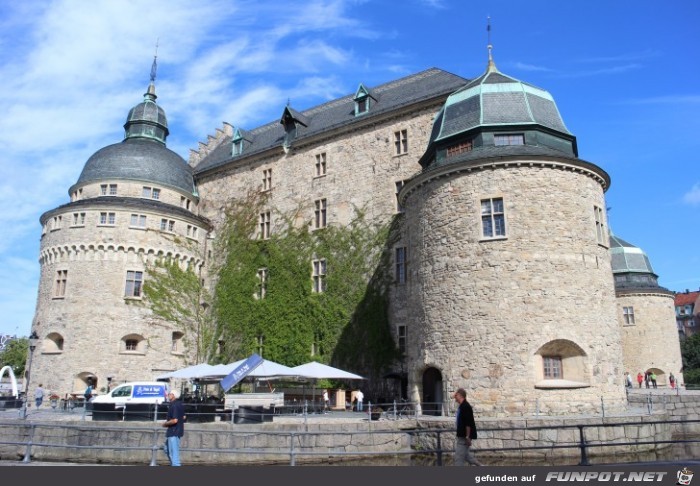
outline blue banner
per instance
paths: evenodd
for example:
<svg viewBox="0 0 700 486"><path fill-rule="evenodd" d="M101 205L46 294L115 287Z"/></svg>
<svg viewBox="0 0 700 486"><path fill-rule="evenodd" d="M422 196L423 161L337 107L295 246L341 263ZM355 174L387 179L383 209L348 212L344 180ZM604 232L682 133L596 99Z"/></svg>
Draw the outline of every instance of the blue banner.
<svg viewBox="0 0 700 486"><path fill-rule="evenodd" d="M263 363L263 358L257 354L253 354L237 367L228 375L221 380L220 384L224 391L226 392L232 387L239 382L256 368Z"/></svg>

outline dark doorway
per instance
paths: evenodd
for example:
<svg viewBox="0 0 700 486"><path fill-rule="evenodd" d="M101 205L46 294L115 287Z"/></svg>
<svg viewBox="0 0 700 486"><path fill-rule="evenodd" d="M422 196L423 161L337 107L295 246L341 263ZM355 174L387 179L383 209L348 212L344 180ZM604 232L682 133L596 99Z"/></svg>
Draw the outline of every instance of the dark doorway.
<svg viewBox="0 0 700 486"><path fill-rule="evenodd" d="M443 398L442 385L442 376L440 371L435 368L429 368L424 371L422 383L423 392L422 405L422 413L426 415L433 415L437 416L441 415Z"/></svg>

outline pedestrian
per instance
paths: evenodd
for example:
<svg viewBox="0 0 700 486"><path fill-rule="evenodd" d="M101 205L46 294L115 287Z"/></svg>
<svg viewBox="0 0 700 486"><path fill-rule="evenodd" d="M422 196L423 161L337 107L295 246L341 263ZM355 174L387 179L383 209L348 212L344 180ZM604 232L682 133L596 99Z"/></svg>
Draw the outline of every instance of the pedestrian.
<svg viewBox="0 0 700 486"><path fill-rule="evenodd" d="M655 390L657 387L657 376L653 370L650 375L651 382L652 384L652 386Z"/></svg>
<svg viewBox="0 0 700 486"><path fill-rule="evenodd" d="M360 389L356 393L357 407L357 411L361 412L362 410L363 412L363 403L364 395Z"/></svg>
<svg viewBox="0 0 700 486"><path fill-rule="evenodd" d="M88 381L88 385L84 393L85 404L87 405L87 404L90 400L92 397L93 390L92 381Z"/></svg>
<svg viewBox="0 0 700 486"><path fill-rule="evenodd" d="M38 409L41 405L43 401L45 391L42 384L39 384L35 391L35 400L36 408Z"/></svg>
<svg viewBox="0 0 700 486"><path fill-rule="evenodd" d="M327 389L324 389L323 393L324 411L324 412L329 410L330 408L329 394Z"/></svg>
<svg viewBox="0 0 700 486"><path fill-rule="evenodd" d="M648 389L650 386L650 374L647 370L644 375L645 387Z"/></svg>
<svg viewBox="0 0 700 486"><path fill-rule="evenodd" d="M631 388L633 386L632 383L631 374L630 376L629 372L625 372L625 385L627 388Z"/></svg>
<svg viewBox="0 0 700 486"><path fill-rule="evenodd" d="M184 434L184 424L186 419L184 411L184 405L179 399L179 394L176 390L172 390L168 394L169 405L167 415L162 427L167 427L166 434L166 441L164 447L164 451L170 462L170 466L181 466L179 454L180 441Z"/></svg>
<svg viewBox="0 0 700 486"><path fill-rule="evenodd" d="M671 374L670 372L669 378L669 382L672 389L676 388L675 387L675 377L672 372Z"/></svg>
<svg viewBox="0 0 700 486"><path fill-rule="evenodd" d="M644 382L644 377L642 373L640 371L637 376L637 380L639 388L643 387L642 386L643 380Z"/></svg>
<svg viewBox="0 0 700 486"><path fill-rule="evenodd" d="M454 394L454 398L458 405L456 416L456 434L454 464L456 466L463 466L467 462L473 465L480 466L482 465L474 456L471 451L472 440L477 439L477 433L472 406L466 401L466 392L463 388L459 388Z"/></svg>

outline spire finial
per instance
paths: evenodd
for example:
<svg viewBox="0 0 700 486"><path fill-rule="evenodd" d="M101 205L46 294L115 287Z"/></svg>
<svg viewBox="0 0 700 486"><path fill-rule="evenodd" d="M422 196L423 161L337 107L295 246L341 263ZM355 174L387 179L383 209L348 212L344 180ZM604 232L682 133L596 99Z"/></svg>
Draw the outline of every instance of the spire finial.
<svg viewBox="0 0 700 486"><path fill-rule="evenodd" d="M150 83L154 83L156 78L157 64L157 53L158 49L159 39L157 39L155 49L155 53L154 58L151 69L150 78Z"/></svg>
<svg viewBox="0 0 700 486"><path fill-rule="evenodd" d="M493 47L491 41L491 31L490 16L487 16L487 38L488 60L487 71L490 72L496 71L497 69L493 60L492 51Z"/></svg>

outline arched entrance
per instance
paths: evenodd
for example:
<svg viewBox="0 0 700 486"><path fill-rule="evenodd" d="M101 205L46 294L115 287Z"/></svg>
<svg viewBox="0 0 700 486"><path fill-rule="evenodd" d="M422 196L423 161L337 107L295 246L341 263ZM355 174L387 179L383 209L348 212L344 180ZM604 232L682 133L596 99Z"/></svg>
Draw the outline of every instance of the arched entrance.
<svg viewBox="0 0 700 486"><path fill-rule="evenodd" d="M425 370L423 374L422 383L423 394L422 401L422 413L426 415L441 415L443 396L443 385L441 372L437 369L432 367Z"/></svg>

